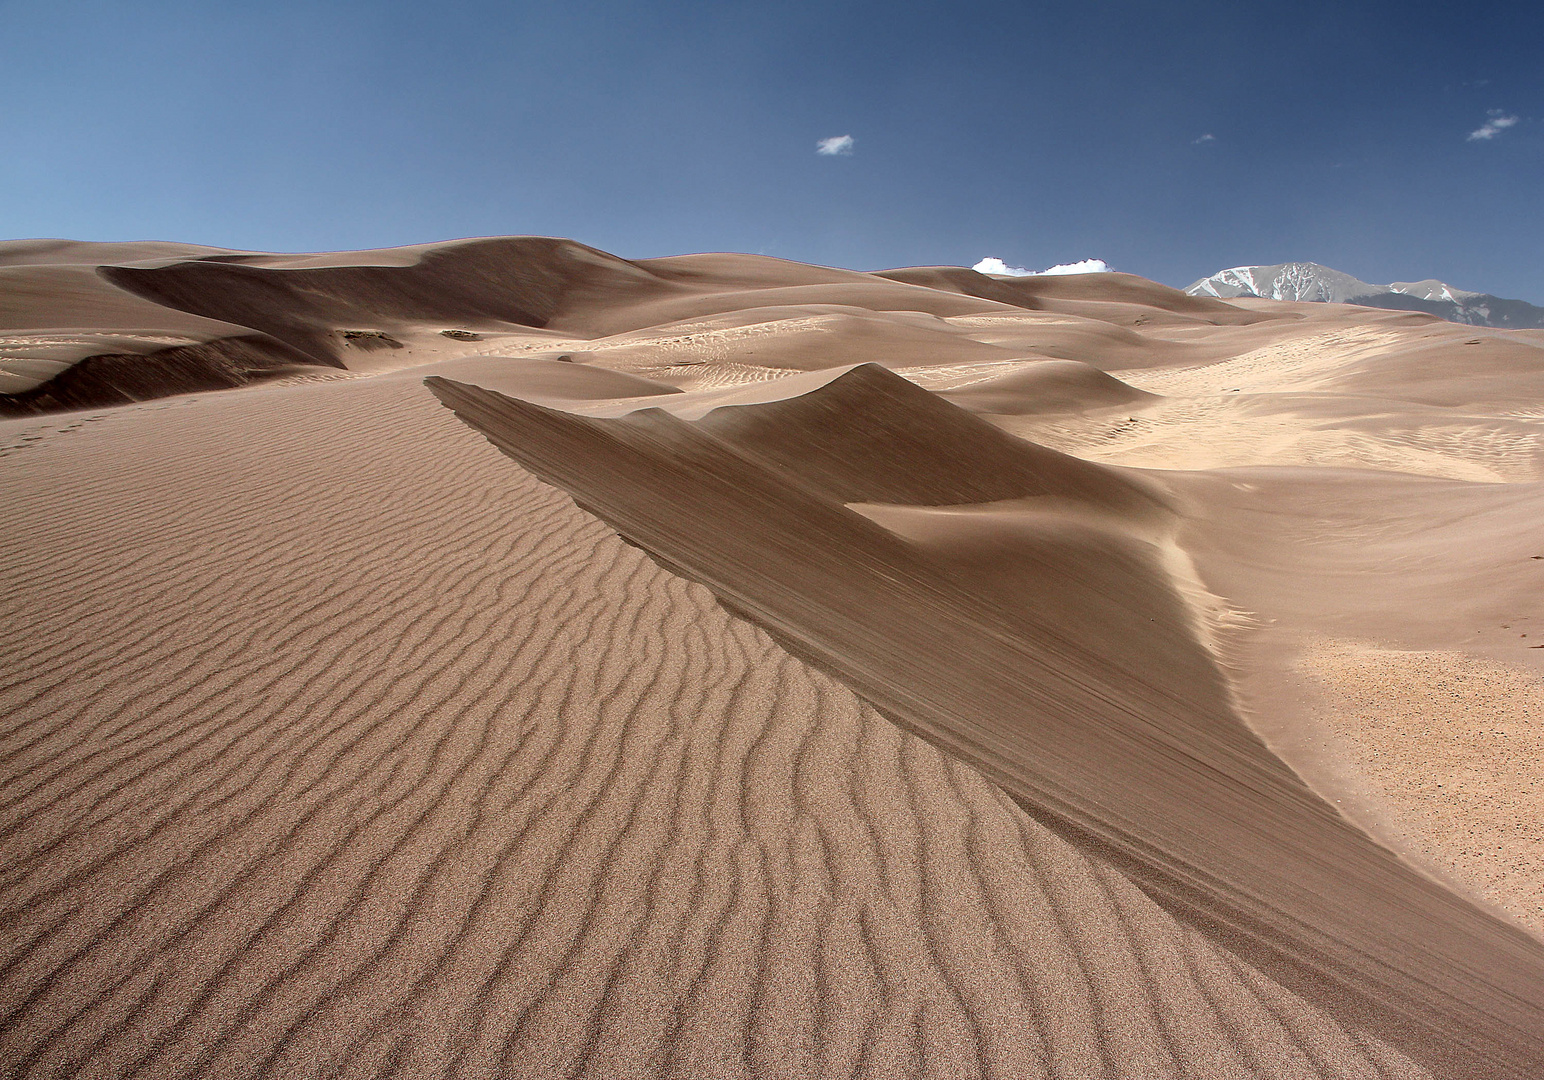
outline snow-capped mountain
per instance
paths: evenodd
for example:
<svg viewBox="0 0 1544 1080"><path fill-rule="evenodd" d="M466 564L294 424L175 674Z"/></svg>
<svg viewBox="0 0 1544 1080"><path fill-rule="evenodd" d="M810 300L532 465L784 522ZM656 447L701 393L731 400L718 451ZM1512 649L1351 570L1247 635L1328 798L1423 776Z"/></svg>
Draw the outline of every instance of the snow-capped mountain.
<svg viewBox="0 0 1544 1080"><path fill-rule="evenodd" d="M1544 309L1522 301L1458 289L1434 279L1381 285L1364 282L1348 274L1309 261L1262 266L1245 266L1226 269L1197 281L1184 290L1189 294L1221 298L1256 297L1281 300L1347 303L1392 309L1422 311L1459 323L1515 329L1544 327Z"/></svg>

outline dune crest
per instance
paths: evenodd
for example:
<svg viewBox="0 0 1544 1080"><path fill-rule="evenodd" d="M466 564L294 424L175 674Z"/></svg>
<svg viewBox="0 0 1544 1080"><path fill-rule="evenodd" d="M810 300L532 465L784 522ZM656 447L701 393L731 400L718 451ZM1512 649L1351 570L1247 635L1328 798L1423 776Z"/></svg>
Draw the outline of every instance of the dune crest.
<svg viewBox="0 0 1544 1080"><path fill-rule="evenodd" d="M678 572L707 585L726 603L847 682L882 711L978 768L1048 826L1109 858L1155 899L1304 993L1331 1001L1443 1073L1478 1076L1521 1070L1544 1053L1544 1013L1528 999L1544 978L1544 946L1412 872L1319 800L1229 712L1217 680L1155 686L1139 639L1124 658L1086 651L1060 627L953 583L909 546L853 517L840 503L861 500L944 503L925 481L901 488L884 468L866 497L849 476L832 477L829 459L865 476L862 454L805 455L800 400L732 410L742 415L765 409L766 420L686 423L649 410L609 421L562 414L433 378L430 388L515 460L573 493L577 501ZM855 384L879 397L874 409L824 413L819 390L809 396L825 431L858 442L872 414L884 443L888 373L869 367ZM927 477L928 418L918 417L910 455L876 455L894 469ZM783 441L765 430L781 421L794 428ZM950 478L956 492L971 491L969 474ZM931 448L947 456L954 442L941 436ZM1151 638L1183 632L1178 618ZM784 450L767 469L767 446Z"/></svg>

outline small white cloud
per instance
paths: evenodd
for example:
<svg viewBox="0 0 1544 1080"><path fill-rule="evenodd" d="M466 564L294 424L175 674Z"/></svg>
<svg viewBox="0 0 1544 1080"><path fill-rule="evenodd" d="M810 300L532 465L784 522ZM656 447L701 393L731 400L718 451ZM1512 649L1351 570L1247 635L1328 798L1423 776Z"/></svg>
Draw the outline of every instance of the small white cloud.
<svg viewBox="0 0 1544 1080"><path fill-rule="evenodd" d="M1020 277L1029 276L1083 274L1109 272L1110 268L1105 261L1098 259L1089 259L1074 263L1057 265L1042 271L1034 271L1026 268L1010 266L998 257L986 257L971 268L982 274Z"/></svg>
<svg viewBox="0 0 1544 1080"><path fill-rule="evenodd" d="M856 141L851 134L820 139L817 143L817 154L828 156L851 156Z"/></svg>
<svg viewBox="0 0 1544 1080"><path fill-rule="evenodd" d="M1501 110L1489 110L1489 119L1479 128L1469 133L1466 141L1474 141L1491 140L1501 133L1519 122L1519 117L1515 115L1504 115Z"/></svg>
<svg viewBox="0 0 1544 1080"><path fill-rule="evenodd" d="M1026 268L1009 266L1000 258L992 257L985 257L971 268L977 272L984 274L991 274L1007 276L1032 276L1035 272Z"/></svg>
<svg viewBox="0 0 1544 1080"><path fill-rule="evenodd" d="M1214 134L1206 133L1197 138L1192 141L1192 145L1201 145L1216 142L1217 138Z"/></svg>

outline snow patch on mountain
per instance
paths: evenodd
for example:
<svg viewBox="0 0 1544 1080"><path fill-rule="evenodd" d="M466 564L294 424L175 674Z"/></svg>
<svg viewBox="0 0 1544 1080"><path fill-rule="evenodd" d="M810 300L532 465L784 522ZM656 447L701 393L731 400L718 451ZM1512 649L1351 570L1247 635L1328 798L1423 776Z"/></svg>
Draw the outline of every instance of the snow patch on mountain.
<svg viewBox="0 0 1544 1080"><path fill-rule="evenodd" d="M1544 327L1544 309L1518 300L1458 289L1436 279L1380 285L1365 282L1348 274L1312 262L1294 262L1281 264L1232 267L1195 282L1185 289L1188 294L1226 299L1250 297L1289 301L1344 303L1393 309L1423 311L1454 322L1515 329Z"/></svg>

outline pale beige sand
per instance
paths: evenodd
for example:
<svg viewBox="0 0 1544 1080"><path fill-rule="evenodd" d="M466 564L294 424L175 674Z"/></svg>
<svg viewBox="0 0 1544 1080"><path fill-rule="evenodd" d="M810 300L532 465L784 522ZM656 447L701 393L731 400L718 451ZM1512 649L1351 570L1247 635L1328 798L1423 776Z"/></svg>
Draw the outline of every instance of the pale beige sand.
<svg viewBox="0 0 1544 1080"><path fill-rule="evenodd" d="M1327 738L1332 738L1349 786L1358 787L1369 812L1389 825L1396 843L1454 881L1467 884L1538 933L1544 934L1544 703L1538 672L1458 653L1392 650L1355 642L1327 642L1304 653L1303 668L1322 697L1312 715Z"/></svg>
<svg viewBox="0 0 1544 1080"><path fill-rule="evenodd" d="M952 267L865 274L730 254L627 261L562 240L503 238L372 252L287 257L165 245L0 244L0 270L17 278L16 336L124 351L59 393L169 394L197 378L275 379L271 386L1 422L7 664L0 685L0 1062L25 1076L1535 1076L1543 1059L1541 945L1505 920L1538 927L1537 787L1508 740L1532 740L1544 654L1521 637L1540 610L1544 340L1365 308L1201 300L1125 275L1007 281ZM574 492L583 510L500 455L423 390L426 375L511 453ZM136 357L174 331L212 346Z"/></svg>

